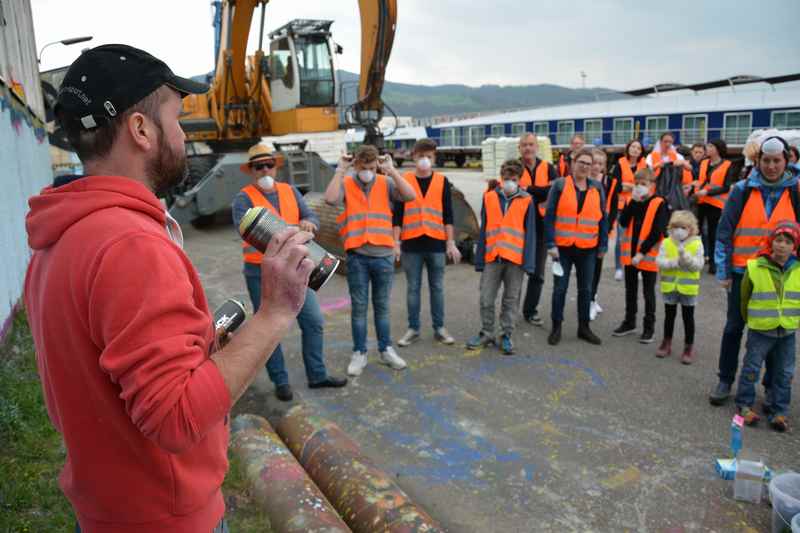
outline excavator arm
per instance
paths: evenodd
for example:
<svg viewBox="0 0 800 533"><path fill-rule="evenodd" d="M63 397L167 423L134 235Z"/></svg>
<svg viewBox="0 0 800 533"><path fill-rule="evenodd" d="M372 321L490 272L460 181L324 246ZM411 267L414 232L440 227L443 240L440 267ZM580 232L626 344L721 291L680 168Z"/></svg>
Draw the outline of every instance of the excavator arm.
<svg viewBox="0 0 800 533"><path fill-rule="evenodd" d="M378 125L383 115L384 103L381 96L385 79L386 69L391 52L396 29L397 11L396 0L359 0L362 39L361 48L361 64L358 99L352 109L352 122L365 128L365 144L382 145L382 135Z"/></svg>

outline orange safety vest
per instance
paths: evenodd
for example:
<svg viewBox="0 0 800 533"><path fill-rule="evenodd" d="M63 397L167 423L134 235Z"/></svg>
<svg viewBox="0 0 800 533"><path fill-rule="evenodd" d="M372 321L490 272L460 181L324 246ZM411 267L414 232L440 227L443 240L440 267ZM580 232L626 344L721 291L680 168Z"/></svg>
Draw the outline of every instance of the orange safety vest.
<svg viewBox="0 0 800 533"><path fill-rule="evenodd" d="M522 265L525 242L525 223L527 211L531 204L531 198L528 194L524 197L517 196L511 199L504 214L500 206L499 193L495 191L487 191L483 198L486 217L485 237L486 241L485 263L493 262L498 256L518 265Z"/></svg>
<svg viewBox="0 0 800 533"><path fill-rule="evenodd" d="M443 175L434 172L427 193L423 195L416 176L413 172L408 172L403 176L416 192L416 199L405 203L401 234L400 235L401 240L408 240L425 235L438 240L446 240L446 235L443 217L443 196L445 180Z"/></svg>
<svg viewBox="0 0 800 533"><path fill-rule="evenodd" d="M597 247L599 238L599 225L603 216L600 191L588 184L585 198L580 214L578 210L578 201L573 176L567 176L564 180L564 187L562 191L556 208L555 227L555 244L560 247L576 246L578 248L587 249Z"/></svg>
<svg viewBox="0 0 800 533"><path fill-rule="evenodd" d="M617 186L617 178L612 177L611 185L609 189L608 195L606 199L605 213L607 216L610 215L613 195L613 193Z"/></svg>
<svg viewBox="0 0 800 533"><path fill-rule="evenodd" d="M519 182L520 187L526 189L531 186L540 187L546 187L550 184L549 177L549 163L541 159L540 162L535 171L535 177L532 181L528 168L523 164L523 174L520 179ZM544 217L546 206L546 202L542 202L537 207L540 216Z"/></svg>
<svg viewBox="0 0 800 533"><path fill-rule="evenodd" d="M254 207L263 207L268 209L274 214L290 225L298 225L300 220L299 216L299 207L293 190L291 185L284 183L275 182L274 185L278 194L279 206L279 211L271 204L261 190L252 184L245 187L242 190L249 198ZM244 262L254 264L261 264L263 254L245 241L242 241L242 249L244 258Z"/></svg>
<svg viewBox="0 0 800 533"><path fill-rule="evenodd" d="M769 219L767 218L763 200L760 190L755 188L751 192L742 212L733 235L733 244L732 263L734 267L745 268L748 260L756 257L759 250L763 247L770 232L780 222L786 220L796 221L796 215L792 203L789 190L785 188Z"/></svg>
<svg viewBox="0 0 800 533"><path fill-rule="evenodd" d="M640 231L636 253L638 253L641 243L649 237L656 214L660 206L665 201L660 197L654 197L650 202ZM621 261L623 265L632 265L632 259L635 254L631 247L634 225L634 221L630 220L625 232L621 237ZM636 267L640 270L655 272L658 271L656 260L661 240L664 240L662 235L658 241L643 258Z"/></svg>
<svg viewBox="0 0 800 533"><path fill-rule="evenodd" d="M345 251L367 245L394 247L394 241L392 227L392 212L389 205L389 190L387 178L382 175L376 175L368 198L352 176L345 177L343 182L345 191L345 208L343 213L336 218L340 235L344 241Z"/></svg>
<svg viewBox="0 0 800 533"><path fill-rule="evenodd" d="M631 166L627 156L623 156L618 160L618 164L623 185L628 184L633 185L635 181L634 171L631 170ZM632 197L632 191L621 190L619 195L618 208L621 210L629 203ZM636 165L636 171L640 170L646 166L646 162L645 157L640 156Z"/></svg>
<svg viewBox="0 0 800 533"><path fill-rule="evenodd" d="M653 151L651 155L652 166L654 174L657 178L660 174L662 169L662 157L660 152ZM682 185L689 185L693 180L693 176L691 171L683 167L682 178ZM673 162L677 160L678 153L674 149L669 151L666 158L668 162Z"/></svg>
<svg viewBox="0 0 800 533"><path fill-rule="evenodd" d="M558 166L559 174L560 176L565 177L566 177L569 171L569 165L567 164L565 156L562 153L559 158Z"/></svg>
<svg viewBox="0 0 800 533"><path fill-rule="evenodd" d="M709 159L701 160L698 180L700 190L708 190L714 187L723 187L727 173L732 163L727 160L723 160L721 164L713 171L709 181L708 174L708 170L710 163ZM728 197L728 193L718 195L701 197L698 201L698 204L709 204L719 209L723 209L725 203Z"/></svg>

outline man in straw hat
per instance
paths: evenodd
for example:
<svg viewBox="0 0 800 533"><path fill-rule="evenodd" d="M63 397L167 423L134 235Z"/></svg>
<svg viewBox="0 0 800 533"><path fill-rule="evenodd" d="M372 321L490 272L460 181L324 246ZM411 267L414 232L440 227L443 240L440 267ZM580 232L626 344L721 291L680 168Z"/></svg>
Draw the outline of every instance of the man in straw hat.
<svg viewBox="0 0 800 533"><path fill-rule="evenodd" d="M244 187L234 198L232 206L233 220L236 228L250 207L265 207L283 219L287 224L297 226L302 230L314 233L319 229L319 219L307 205L298 189L292 185L275 181L278 169L282 163L282 158L272 153L266 145L258 144L250 148L247 162L240 166L241 171L251 177L251 183ZM296 318L302 334L302 352L309 388L344 387L348 379L329 376L324 363L323 342L324 318L314 291L307 288L304 305ZM261 267L262 253L243 240L244 277L254 310L258 311L261 298ZM293 395L285 365L282 347L279 343L265 365L270 379L274 384L276 397L282 401L292 401Z"/></svg>

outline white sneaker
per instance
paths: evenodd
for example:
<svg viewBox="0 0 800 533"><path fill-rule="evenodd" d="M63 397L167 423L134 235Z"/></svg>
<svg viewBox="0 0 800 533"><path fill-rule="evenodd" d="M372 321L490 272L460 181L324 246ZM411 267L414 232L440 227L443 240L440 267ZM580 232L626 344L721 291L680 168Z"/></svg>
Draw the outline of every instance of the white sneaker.
<svg viewBox="0 0 800 533"><path fill-rule="evenodd" d="M380 362L391 367L396 370L401 370L406 368L407 366L406 362L398 355L392 346L388 346L386 350L380 353Z"/></svg>
<svg viewBox="0 0 800 533"><path fill-rule="evenodd" d="M622 269L616 269L614 277L615 281L622 281L624 276L624 274Z"/></svg>
<svg viewBox="0 0 800 533"><path fill-rule="evenodd" d="M419 339L420 335L419 331L409 328L403 336L399 339L397 343L399 347L404 347L408 346L414 342Z"/></svg>
<svg viewBox="0 0 800 533"><path fill-rule="evenodd" d="M360 352L353 352L350 362L347 369L347 374L350 376L360 376L363 370L367 364L367 354Z"/></svg>
<svg viewBox="0 0 800 533"><path fill-rule="evenodd" d="M434 336L436 340L446 345L451 345L455 343L455 340L444 327L437 328L434 333Z"/></svg>
<svg viewBox="0 0 800 533"><path fill-rule="evenodd" d="M589 316L590 320L590 321L594 321L597 317L598 314L597 307L594 301L593 300L590 304Z"/></svg>

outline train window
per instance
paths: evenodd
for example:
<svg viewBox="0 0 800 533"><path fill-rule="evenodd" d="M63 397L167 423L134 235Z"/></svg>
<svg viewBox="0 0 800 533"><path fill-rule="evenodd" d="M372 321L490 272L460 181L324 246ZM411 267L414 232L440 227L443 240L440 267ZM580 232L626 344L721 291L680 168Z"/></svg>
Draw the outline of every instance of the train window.
<svg viewBox="0 0 800 533"><path fill-rule="evenodd" d="M800 110L791 110L787 111L778 111L772 112L771 121L771 127L779 129L800 129Z"/></svg>
<svg viewBox="0 0 800 533"><path fill-rule="evenodd" d="M602 119L584 120L584 137L587 142L596 146L602 145Z"/></svg>
<svg viewBox="0 0 800 533"><path fill-rule="evenodd" d="M697 143L705 143L707 139L706 135L707 131L707 115L704 114L700 115L684 115L683 120L683 127L681 135L681 142L685 145L691 145Z"/></svg>
<svg viewBox="0 0 800 533"><path fill-rule="evenodd" d="M492 125L491 128L491 132L490 137L495 138L503 137L505 128L503 124L499 124L497 125Z"/></svg>
<svg viewBox="0 0 800 533"><path fill-rule="evenodd" d="M752 129L752 113L725 113L722 138L729 144L741 145L745 143Z"/></svg>
<svg viewBox="0 0 800 533"><path fill-rule="evenodd" d="M441 146L456 146L455 137L456 137L455 128L448 128L441 130Z"/></svg>
<svg viewBox="0 0 800 533"><path fill-rule="evenodd" d="M469 127L468 132L467 146L479 146L483 142L484 138L484 126L472 126L474 127Z"/></svg>
<svg viewBox="0 0 800 533"><path fill-rule="evenodd" d="M575 132L575 121L558 121L557 126L556 145L569 145L571 139Z"/></svg>
<svg viewBox="0 0 800 533"><path fill-rule="evenodd" d="M613 122L612 144L617 145L626 145L634 136L634 129L633 118L616 118Z"/></svg>
<svg viewBox="0 0 800 533"><path fill-rule="evenodd" d="M533 127L535 132L537 136L549 136L549 122L534 122Z"/></svg>
<svg viewBox="0 0 800 533"><path fill-rule="evenodd" d="M668 131L668 116L659 116L655 117L646 117L645 138L645 144L654 144L664 132Z"/></svg>
<svg viewBox="0 0 800 533"><path fill-rule="evenodd" d="M517 124L512 124L511 128L511 132L512 136L521 136L525 131L525 124L523 123L515 123Z"/></svg>

